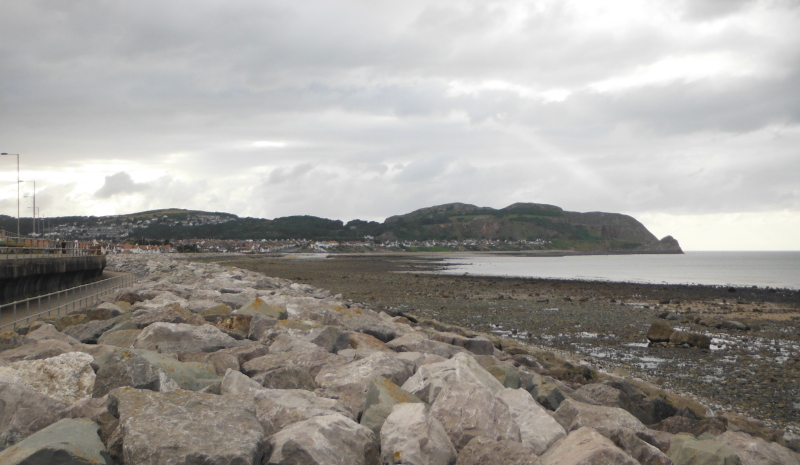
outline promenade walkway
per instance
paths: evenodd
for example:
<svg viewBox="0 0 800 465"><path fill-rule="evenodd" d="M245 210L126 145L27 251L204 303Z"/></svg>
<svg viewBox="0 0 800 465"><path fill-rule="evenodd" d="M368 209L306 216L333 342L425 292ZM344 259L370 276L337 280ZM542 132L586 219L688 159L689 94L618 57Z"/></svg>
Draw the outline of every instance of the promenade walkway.
<svg viewBox="0 0 800 465"><path fill-rule="evenodd" d="M105 271L102 279L88 284L11 303L0 306L0 332L14 329L18 326L41 316L62 316L74 310L89 307L98 303L101 297L116 292L137 282L141 278L133 274L125 274Z"/></svg>

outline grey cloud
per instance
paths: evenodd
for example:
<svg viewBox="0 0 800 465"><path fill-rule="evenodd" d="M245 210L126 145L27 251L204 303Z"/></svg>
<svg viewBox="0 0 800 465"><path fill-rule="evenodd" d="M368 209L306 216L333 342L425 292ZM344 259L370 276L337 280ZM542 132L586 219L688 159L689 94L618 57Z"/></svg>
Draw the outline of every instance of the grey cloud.
<svg viewBox="0 0 800 465"><path fill-rule="evenodd" d="M738 11L749 5L757 2L757 0L689 0L685 2L685 14L689 19L700 20L710 20L717 19Z"/></svg>
<svg viewBox="0 0 800 465"><path fill-rule="evenodd" d="M126 171L110 174L92 199L120 209L145 209L166 206L220 210L265 217L303 213L342 218L369 215L375 219L440 202L461 201L500 207L516 201L540 201L580 210L703 212L798 208L795 173L799 171L793 146L798 146L800 55L796 46L797 12L792 2L771 1L766 3L705 1L683 3L689 19L670 16L657 26L646 22L618 28L582 27L579 8L566 2L545 3L454 1L435 8L427 2L352 1L284 3L276 0L215 2L59 2L35 0L4 4L0 10L0 138L3 150L24 153L23 169L60 172L85 166L125 166ZM642 85L607 94L586 90L590 84L636 72L669 57L740 54L745 63L755 62L756 74ZM477 85L490 80L512 83L535 92L561 87L574 91L564 102L546 102L510 88L454 93L452 84ZM752 142L745 148L718 141L764 132L773 127L787 127L782 139ZM171 174L147 184L135 183L128 173L142 165ZM290 141L285 148L249 150L236 145L261 140ZM763 33L761 4L776 9L768 34ZM735 12L752 11L755 27L742 27ZM709 33L691 34L701 21L720 20ZM80 213L80 198L73 197L69 207Z"/></svg>
<svg viewBox="0 0 800 465"><path fill-rule="evenodd" d="M104 184L94 195L96 198L105 199L118 195L127 195L139 192L147 191L151 186L146 183L138 183L134 182L131 176L126 172L119 172L113 175L106 176Z"/></svg>
<svg viewBox="0 0 800 465"><path fill-rule="evenodd" d="M277 168L271 172L267 180L268 184L282 184L294 180L307 174L314 168L311 163L303 163L294 166L288 169L283 167Z"/></svg>

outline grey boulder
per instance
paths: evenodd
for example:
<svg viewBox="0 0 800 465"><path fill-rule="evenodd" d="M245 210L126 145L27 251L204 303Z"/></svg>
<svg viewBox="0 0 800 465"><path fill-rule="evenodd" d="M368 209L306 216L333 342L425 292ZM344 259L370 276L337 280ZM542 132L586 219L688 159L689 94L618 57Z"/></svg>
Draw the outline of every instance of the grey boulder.
<svg viewBox="0 0 800 465"><path fill-rule="evenodd" d="M143 358L148 362L162 371L168 379L162 377L160 384L159 391L169 390L164 388L168 381L172 380L176 383L175 388L179 387L186 390L197 391L204 389L210 385L220 381L215 369L210 365L205 363L191 362L181 362L175 359L149 350L131 349L131 352Z"/></svg>
<svg viewBox="0 0 800 465"><path fill-rule="evenodd" d="M554 419L550 415L545 408L538 404L529 393L523 389L513 389L508 388L497 393L496 397L507 406L514 421L520 429L521 440L523 444L533 450L537 455L541 455L556 442L567 435L563 427Z"/></svg>
<svg viewBox="0 0 800 465"><path fill-rule="evenodd" d="M391 412L394 406L401 403L421 403L422 401L415 396L405 391L394 383L386 378L380 377L371 381L367 390L365 405L365 409L360 420L361 424L370 428L378 435L384 422Z"/></svg>
<svg viewBox="0 0 800 465"><path fill-rule="evenodd" d="M318 465L335 463L339 465L372 465L378 463L379 453L378 443L375 435L371 430L340 414L317 416L292 424L270 437L272 453L267 463L271 465L287 465L291 464Z"/></svg>
<svg viewBox="0 0 800 465"><path fill-rule="evenodd" d="M83 398L91 397L95 376L91 365L94 359L91 355L79 352L70 352L40 360L22 361L16 362L4 367L0 367L0 382L6 382L23 384L42 394L71 404Z"/></svg>
<svg viewBox="0 0 800 465"><path fill-rule="evenodd" d="M554 419L562 425L568 433L583 427L602 428L610 430L624 428L636 433L644 433L647 429L638 419L628 412L620 408L592 405L568 399L561 403L559 407L553 415Z"/></svg>
<svg viewBox="0 0 800 465"><path fill-rule="evenodd" d="M477 436L483 436L491 439L520 441L520 431L509 410L505 403L496 398L492 390L481 384L466 382L450 384L444 387L431 406L431 415L438 419L444 427L451 441L458 451L464 448L470 440Z"/></svg>
<svg viewBox="0 0 800 465"><path fill-rule="evenodd" d="M143 357L129 350L119 350L108 356L100 358L98 362L99 368L97 372L93 390L93 397L97 398L104 396L114 389L125 386L156 391L160 390L163 372L154 366Z"/></svg>
<svg viewBox="0 0 800 465"><path fill-rule="evenodd" d="M193 326L195 325L158 322L146 327L139 335L134 344L134 348L162 352L212 352L222 349L240 346L243 343L226 334L218 328L212 325Z"/></svg>
<svg viewBox="0 0 800 465"><path fill-rule="evenodd" d="M345 406L336 400L318 397L313 393L305 390L281 389L266 389L240 372L228 371L222 381L220 391L221 395L238 397L252 402L256 412L256 416L268 437L291 424L317 416L335 414L343 414L353 419L352 415Z"/></svg>
<svg viewBox="0 0 800 465"><path fill-rule="evenodd" d="M46 396L25 385L0 381L0 451L14 444L61 419L60 413L70 405L66 402Z"/></svg>
<svg viewBox="0 0 800 465"><path fill-rule="evenodd" d="M431 404L435 401L442 389L449 385L464 383L476 383L485 386L493 393L501 391L505 388L497 379L469 355L462 353L456 355L450 359L442 362L426 364L420 367L415 374L408 379L401 387L408 392Z"/></svg>
<svg viewBox="0 0 800 465"><path fill-rule="evenodd" d="M735 451L738 455L743 465L800 465L800 454L773 442L768 442L763 439L751 436L745 433L728 431L717 437L716 441L726 445Z"/></svg>
<svg viewBox="0 0 800 465"><path fill-rule="evenodd" d="M393 406L380 432L381 452L381 463L387 465L401 464L410 465L451 465L455 462L457 455L444 427L441 422L431 415L424 403L400 403Z"/></svg>
<svg viewBox="0 0 800 465"><path fill-rule="evenodd" d="M109 409L119 420L117 436L122 445L122 457L125 464L165 464L252 465L261 464L268 452L263 430L256 418L253 404L237 398L192 392L180 389L166 393L123 387L109 393Z"/></svg>
<svg viewBox="0 0 800 465"><path fill-rule="evenodd" d="M333 353L337 353L341 350L348 348L350 343L350 336L348 332L344 331L340 328L332 326L325 326L323 327L313 329L307 337L308 340L329 352Z"/></svg>
<svg viewBox="0 0 800 465"><path fill-rule="evenodd" d="M93 421L86 419L64 419L43 429L0 453L0 464L9 465L113 465L113 461L106 451L105 447L99 436L99 426Z"/></svg>
<svg viewBox="0 0 800 465"><path fill-rule="evenodd" d="M58 331L53 325L45 323L35 330L26 335L27 338L35 341L56 340L64 342L71 345L81 342L75 338Z"/></svg>
<svg viewBox="0 0 800 465"><path fill-rule="evenodd" d="M639 463L620 449L611 441L590 427L582 427L570 433L567 437L562 439L555 444L544 454L540 458L541 465L639 465Z"/></svg>
<svg viewBox="0 0 800 465"><path fill-rule="evenodd" d="M740 465L741 461L737 453L730 447L724 443L709 439L699 440L692 435L683 433L674 436L670 442L670 448L666 454L678 465Z"/></svg>
<svg viewBox="0 0 800 465"><path fill-rule="evenodd" d="M459 353L469 353L466 349L443 342L432 340L426 335L420 332L414 332L402 336L387 343L387 347L398 352L419 352L437 355L446 358L450 358Z"/></svg>
<svg viewBox="0 0 800 465"><path fill-rule="evenodd" d="M497 465L540 465L539 459L536 455L532 454L530 449L519 442L504 440L499 441L479 436L471 440L467 445L459 454L456 465L484 465L488 464Z"/></svg>
<svg viewBox="0 0 800 465"><path fill-rule="evenodd" d="M107 331L117 325L117 319L113 319L109 320L96 320L83 324L74 325L64 329L63 333L78 340L82 343L91 344L96 344L99 338Z"/></svg>

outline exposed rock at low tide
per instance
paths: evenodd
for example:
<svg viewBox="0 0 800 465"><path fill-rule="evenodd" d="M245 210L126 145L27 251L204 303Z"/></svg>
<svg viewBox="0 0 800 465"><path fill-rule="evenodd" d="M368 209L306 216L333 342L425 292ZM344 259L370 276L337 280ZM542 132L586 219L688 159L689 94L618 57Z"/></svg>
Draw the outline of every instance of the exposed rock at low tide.
<svg viewBox="0 0 800 465"><path fill-rule="evenodd" d="M30 323L21 334L3 334L0 343L0 459L16 457L86 451L92 462L113 465L229 464L464 465L489 463L505 465L717 463L696 461L708 454L722 463L752 464L800 463L799 455L786 447L794 438L748 419L726 413L714 416L708 407L639 380L612 376L538 348L426 319L379 312L312 287L237 269L159 257L112 257L109 263L119 271L146 271L145 280L96 306L56 319ZM703 341L680 335L667 325L652 339L664 343L702 347ZM687 431L717 434L716 439L673 433ZM61 433L65 430L81 432L82 444Z"/></svg>

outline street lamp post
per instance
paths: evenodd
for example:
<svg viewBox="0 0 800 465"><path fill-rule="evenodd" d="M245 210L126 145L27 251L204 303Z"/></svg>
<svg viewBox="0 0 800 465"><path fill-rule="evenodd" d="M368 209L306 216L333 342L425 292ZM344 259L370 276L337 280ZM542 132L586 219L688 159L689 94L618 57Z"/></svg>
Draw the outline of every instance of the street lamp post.
<svg viewBox="0 0 800 465"><path fill-rule="evenodd" d="M0 153L0 155L5 156L16 156L17 162L17 202L18 206L17 225L17 236L20 237L20 190L19 183L20 185L19 172L19 154L4 153Z"/></svg>
<svg viewBox="0 0 800 465"><path fill-rule="evenodd" d="M35 236L36 230L36 181L27 181L23 180L18 182L31 182L34 184L33 197L33 205L32 209L33 221L33 233Z"/></svg>

